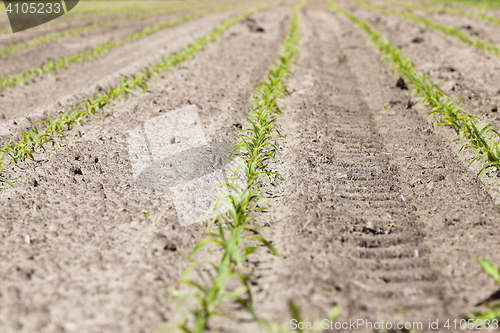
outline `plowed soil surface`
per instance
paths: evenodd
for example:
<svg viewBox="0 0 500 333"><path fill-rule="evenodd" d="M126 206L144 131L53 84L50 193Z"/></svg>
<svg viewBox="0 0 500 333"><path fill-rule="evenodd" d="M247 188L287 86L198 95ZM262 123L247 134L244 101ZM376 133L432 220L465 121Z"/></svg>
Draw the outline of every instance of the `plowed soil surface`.
<svg viewBox="0 0 500 333"><path fill-rule="evenodd" d="M429 321L440 321L440 331L451 332L442 325L483 308L477 305L499 290L475 261L478 255L500 264L500 216L496 175L481 181L476 178L477 167L467 168L471 154L459 155L459 143L451 131L437 132L434 125L423 117L415 95L397 87L398 78L360 29L341 14L331 12L325 0L310 0L301 13L301 40L283 115L278 116L281 127L281 162L272 166L282 174L280 186L270 187L266 195L272 207L259 215L263 233L282 255L280 259L261 249L246 263L255 281L252 286L257 314L273 322L290 323L287 301L294 300L301 306L304 321L323 320L336 305L343 309L336 321L421 322L426 333ZM186 258L207 229L202 225L180 226L171 191L140 188L133 177L129 152L129 134L142 123L188 104L197 108L207 142L230 142L247 121L254 85L264 80L287 34L293 7L299 1L286 1L279 6L251 14L189 60L153 79L150 91L140 92L106 107L103 115L71 130L63 147L8 168L4 176L15 181L14 189L1 182L0 203L0 332L150 332L162 324L177 321L176 302L162 289L178 280L191 262ZM15 132L28 127L22 116L42 120L47 109L57 114L66 102L74 103L144 66L183 48L241 10L236 10L202 16L115 50L94 61L82 63L26 85L0 91L1 143L5 143ZM399 17L380 14L343 0L338 3L370 23L382 33L453 96L464 98L464 109L497 125L500 119L491 110L500 103L498 78L494 74L500 60L443 34ZM239 307L229 307L236 320L216 318L211 332L265 332ZM477 22L481 34L493 36L499 28ZM325 331L380 332L384 330L345 328ZM417 36L424 38L422 43L411 42ZM379 0L372 3L397 8ZM443 25L451 18L443 15ZM385 330L391 333L411 330Z"/></svg>

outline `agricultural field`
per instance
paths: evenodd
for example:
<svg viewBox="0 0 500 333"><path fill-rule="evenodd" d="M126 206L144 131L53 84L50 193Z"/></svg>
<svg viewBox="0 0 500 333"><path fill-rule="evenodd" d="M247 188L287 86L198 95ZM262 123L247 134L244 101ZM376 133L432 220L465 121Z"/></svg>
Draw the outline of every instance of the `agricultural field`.
<svg viewBox="0 0 500 333"><path fill-rule="evenodd" d="M23 332L133 333L187 332L461 332L479 329L500 333L500 16L500 0L284 0L86 1L54 21L14 34L0 5L0 333Z"/></svg>

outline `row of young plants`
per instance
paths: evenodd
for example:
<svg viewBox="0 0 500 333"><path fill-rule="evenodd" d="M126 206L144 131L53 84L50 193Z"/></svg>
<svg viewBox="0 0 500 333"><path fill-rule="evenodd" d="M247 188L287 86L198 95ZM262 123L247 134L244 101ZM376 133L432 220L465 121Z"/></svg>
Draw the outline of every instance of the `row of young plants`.
<svg viewBox="0 0 500 333"><path fill-rule="evenodd" d="M61 38L76 35L82 33L118 25L122 23L151 17L151 14L142 14L141 14L115 20L100 23L96 23L89 25L85 25L62 31L48 34L35 39L0 48L0 59L18 51L48 43ZM187 11L196 7L191 6L190 7L172 8L173 7L159 8L154 14L154 16L159 16L163 14L173 13Z"/></svg>
<svg viewBox="0 0 500 333"><path fill-rule="evenodd" d="M152 25L143 29L142 31L131 33L124 38L119 40L115 40L96 46L90 51L80 53L70 56L65 56L47 61L42 67L35 67L22 71L17 74L0 76L0 88L7 88L24 83L42 75L67 67L72 64L82 62L99 57L106 53L127 43L131 43L132 42L150 35L160 30L168 28L198 17L206 13L205 11L195 13L176 19Z"/></svg>
<svg viewBox="0 0 500 333"><path fill-rule="evenodd" d="M414 15L406 12L402 12L395 10L384 8L362 0L354 0L359 4L365 7L379 11L385 14L391 14L395 15L421 23L429 27L443 32L446 34L454 37L469 45L473 46L477 48L485 50L496 55L500 54L500 46L491 43L485 42L479 39L474 39L470 38L467 34L456 28L449 26L444 26L434 22L424 17Z"/></svg>
<svg viewBox="0 0 500 333"><path fill-rule="evenodd" d="M165 0L155 0L151 1L128 1L117 4L109 3L109 1L94 1L90 2L82 1L71 12L78 15L86 15L94 17L97 16L105 16L136 13L149 14L153 14L166 5L167 5L171 8L178 8L188 6L193 7L197 6L198 7L214 1L208 0L201 0L193 1L189 0L175 1L167 1L165 4Z"/></svg>
<svg viewBox="0 0 500 333"><path fill-rule="evenodd" d="M244 262L262 246L280 258L279 252L260 233L256 213L269 207L270 202L262 198L269 182L276 181L279 175L268 167L270 163L279 160L279 146L277 140L281 136L276 117L282 113L282 99L287 95L286 78L290 76L290 67L296 56L299 44L299 12L308 0L304 0L294 7L290 31L283 45L283 50L276 63L270 69L266 81L257 85L253 97L254 106L247 117L249 125L236 136L238 141L233 148L229 164L233 165L228 173L228 183L223 185L228 188L228 195L218 199L207 214L218 212L225 210L224 214L216 214L210 221L206 239L201 240L189 254L190 259L208 246L213 245L222 253L220 261L194 261L185 271L181 279L171 291L179 300L179 307L187 301L195 302L194 308L183 314L181 322L176 328L186 333L201 333L209 329L210 321L217 316L227 316L222 307L226 302L236 302L250 313L254 320L261 325L266 325L269 330L278 332L279 326L263 321L255 312L251 290L249 285L253 278L245 272Z"/></svg>
<svg viewBox="0 0 500 333"><path fill-rule="evenodd" d="M462 10L443 6L439 7L431 7L423 5L419 5L412 3L399 1L389 0L384 0L384 1L413 10L423 10L430 11L438 13L447 13L453 15L469 17L484 20L497 25L500 25L500 18L488 15L483 12L471 10Z"/></svg>
<svg viewBox="0 0 500 333"><path fill-rule="evenodd" d="M450 5L457 4L470 6L474 6L478 7L482 10L496 10L500 8L500 2L497 0L421 0L429 3L446 4Z"/></svg>
<svg viewBox="0 0 500 333"><path fill-rule="evenodd" d="M131 20L127 18L128 19L122 19L88 25L81 26L63 31L51 33L47 35L41 36L41 37L12 45L0 48L0 59L7 56L18 51L32 47L38 46L43 44L48 43L61 38L78 34L107 27L113 26Z"/></svg>
<svg viewBox="0 0 500 333"><path fill-rule="evenodd" d="M196 54L202 47L215 40L226 30L253 12L274 6L278 3L272 4L248 10L241 14L227 20L220 25L210 34L189 45L182 51L176 53L143 70L128 77L122 77L119 84L80 102L53 120L47 113L47 119L32 123L33 129L28 132L23 131L14 134L7 145L0 150L0 176L5 164L12 164L17 166L19 162L29 158L34 159L34 155L42 151L46 152L49 145L60 148L59 141L64 138L64 132L77 124L83 124L88 118L97 116L103 112L103 108L113 101L131 94L136 89L140 91L148 89L147 84L152 77L173 67ZM0 180L13 187L13 183L1 176ZM40 131L41 126L46 128Z"/></svg>
<svg viewBox="0 0 500 333"><path fill-rule="evenodd" d="M485 320L491 320L495 319L500 320L500 300L497 299L481 304L486 306L487 310L483 312L478 311L473 314L472 319L477 320L478 318L481 322L485 322ZM492 263L488 260L479 256L475 258L480 264L484 272L485 272L494 279L495 283L500 287L500 268Z"/></svg>
<svg viewBox="0 0 500 333"><path fill-rule="evenodd" d="M487 167L495 167L500 170L500 135L491 124L486 124L477 117L467 114L460 106L460 102L449 97L422 73L418 71L413 63L407 58L402 53L398 48L394 47L376 30L363 20L339 7L333 0L329 0L332 10L342 13L368 34L374 44L401 75L410 81L416 88L417 93L429 111L429 116L438 121L439 128L446 127L452 128L460 137L462 144L461 150L470 149L475 150L475 155L469 166L476 161L480 162L482 167L478 174L479 178L483 176ZM478 260L485 271L496 279L497 283L500 283L500 270L486 259L478 257ZM500 304L486 304L490 309L484 313L476 313L476 318L492 319L500 317Z"/></svg>
<svg viewBox="0 0 500 333"><path fill-rule="evenodd" d="M93 20L100 17L109 18L114 17L118 20L118 16L125 20L130 20L144 18L154 16L158 14L162 14L178 12L199 8L206 4L210 4L219 1L213 0L205 2L195 2L189 6L182 6L174 5L166 6L163 4L159 7L159 1L144 2L136 3L132 1L128 2L120 2L119 6L109 2L98 2L94 1L90 2L81 2L68 14L51 21L44 24L44 26L48 26L58 24L65 22L71 22L87 20ZM12 33L11 27L0 29L0 34L7 33ZM88 5L93 6L90 8L82 8ZM0 22L8 25L8 19L7 22ZM129 2L132 6L128 6Z"/></svg>
<svg viewBox="0 0 500 333"><path fill-rule="evenodd" d="M483 178L486 168L492 166L500 169L500 134L495 130L491 124L487 124L477 117L467 114L460 106L460 102L449 97L436 85L422 73L418 71L413 63L407 58L402 53L398 48L391 46L389 42L377 31L371 27L368 23L334 5L332 6L345 14L359 26L368 33L374 43L403 76L410 80L415 85L418 95L422 97L426 107L432 110L429 115L435 119L440 118L438 125L440 128L446 126L451 127L459 134L463 144L462 150L470 148L475 151L475 156L471 164L476 161L480 162L482 167L478 175Z"/></svg>
<svg viewBox="0 0 500 333"><path fill-rule="evenodd" d="M44 74L49 73L68 66L71 64L81 62L95 58L104 54L115 48L144 37L158 31L187 21L202 15L203 11L180 18L147 27L141 31L132 33L126 36L124 39L112 41L96 46L93 50L86 52L76 54L72 56L66 56L52 60L50 60L40 67L34 67L14 75L10 75L0 76L0 88L6 88L26 82Z"/></svg>
<svg viewBox="0 0 500 333"><path fill-rule="evenodd" d="M0 76L0 90L24 83L42 75L56 71L59 69L65 68L72 64L82 62L96 58L103 55L112 50L121 46L135 41L148 36L159 31L188 21L206 14L211 13L224 11L233 8L233 6L215 7L210 10L203 10L180 18L152 25L145 28L139 32L135 32L131 33L121 40L115 40L98 45L89 51L72 55L49 60L42 67L34 67L13 75L8 75Z"/></svg>

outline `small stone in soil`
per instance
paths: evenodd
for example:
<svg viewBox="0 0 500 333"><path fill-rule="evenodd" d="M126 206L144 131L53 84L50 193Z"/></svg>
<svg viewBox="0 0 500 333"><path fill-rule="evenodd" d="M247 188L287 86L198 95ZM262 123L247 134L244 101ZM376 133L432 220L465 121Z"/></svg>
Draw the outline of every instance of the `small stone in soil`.
<svg viewBox="0 0 500 333"><path fill-rule="evenodd" d="M81 168L77 167L72 167L70 170L72 171L74 175L83 175Z"/></svg>
<svg viewBox="0 0 500 333"><path fill-rule="evenodd" d="M396 84L396 88L397 87L403 90L408 90L408 87L406 83L402 77L400 77L397 82Z"/></svg>

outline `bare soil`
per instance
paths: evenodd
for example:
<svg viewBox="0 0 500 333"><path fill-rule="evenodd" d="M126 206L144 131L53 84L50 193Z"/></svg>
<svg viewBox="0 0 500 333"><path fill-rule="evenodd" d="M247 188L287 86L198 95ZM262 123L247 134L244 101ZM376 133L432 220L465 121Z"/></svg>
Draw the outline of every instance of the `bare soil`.
<svg viewBox="0 0 500 333"><path fill-rule="evenodd" d="M401 321L419 322L455 320L482 308L476 305L499 290L476 262L477 254L500 264L498 190L492 179L476 180L476 169L466 168L471 155L458 156L457 140L450 131L437 132L433 124L419 115L421 108L384 61L363 32L341 14L331 12L324 0L311 0L301 14L301 46L283 116L279 117L282 134L282 162L273 166L283 175L279 187L271 187L267 193L272 208L259 215L265 235L282 255L280 259L263 250L252 256L247 266L255 280L252 286L257 314L275 322L289 323L288 300L297 300L307 321L324 319L335 305L343 308L338 320ZM7 169L7 178L16 180L16 188L0 188L0 327L9 332L149 332L163 323L172 323L176 318L174 299L160 291L178 280L189 263L187 256L204 234L205 226L180 227L170 191L138 188L133 176L128 151L128 134L143 122L186 105L196 105L208 142L231 142L246 121L254 85L264 80L270 65L275 61L289 26L292 6L299 1L286 1L282 6L253 14L229 30L193 58L153 80L150 92L139 93L106 108L103 117L68 132L68 142L62 148ZM58 111L65 101L73 102L92 94L101 84L114 82L121 75L186 46L236 12L207 15L111 52L97 60L58 72L59 79L49 78L4 92L0 105L7 119L1 125L2 141L27 124L14 117L29 115L41 120L47 109ZM481 113L481 107L496 104L495 87L500 87L493 72L499 60L440 33L393 16L383 16L342 0L338 2L370 22L433 78L455 83L446 91L456 97L480 96L463 101L465 109L497 123L500 119ZM239 307L229 307L238 321L216 319L212 332L264 332ZM201 259L217 255L209 252L200 255ZM422 43L410 42L420 35Z"/></svg>
<svg viewBox="0 0 500 333"><path fill-rule="evenodd" d="M156 61L162 56L167 56L181 50L190 43L211 31L216 26L229 17L232 13L223 13L209 14L156 33L113 50L96 59L77 64L71 65L52 74L45 75L30 83L12 87L7 90L0 92L0 118L7 120L11 118L21 118L19 122L15 120L3 126L15 126L14 123L27 125L21 119L27 115L35 119L45 116L48 109L52 112L66 110L66 104L72 105L86 97L91 97L97 90L99 86L105 89L109 86L117 83L123 75L129 75L141 69L149 63Z"/></svg>
<svg viewBox="0 0 500 333"><path fill-rule="evenodd" d="M500 106L500 96L499 92L500 82L495 74L500 68L498 57L479 49L471 47L454 37L410 20L406 20L395 15L384 15L379 12L359 6L354 6L347 1L340 2L360 17L366 20L387 37L392 44L401 47L406 56L413 60L417 67L424 72L441 86L445 92L451 96L461 98L464 102L465 108L468 112L480 116L489 122L497 124L500 119L496 113L491 111ZM474 22L473 26L480 26L485 35L492 36L498 36L499 27L492 24L484 24L483 21L457 16L456 22ZM440 18L434 18L435 22L442 23ZM419 38L418 42L414 41Z"/></svg>
<svg viewBox="0 0 500 333"><path fill-rule="evenodd" d="M170 20L180 17L182 14L172 14L138 20L132 20L111 26L89 31L79 34L65 37L57 39L51 42L42 44L33 48L24 49L2 58L2 67L0 70L0 75L11 75L30 68L39 67L45 63L50 59L55 59L76 54L90 51L96 46L115 40L121 40L131 33L138 32L151 25Z"/></svg>
<svg viewBox="0 0 500 333"><path fill-rule="evenodd" d="M101 23L121 19L125 19L131 15L116 15L88 17L79 17L79 15L71 15L71 19L67 19L68 13L64 18L60 18L56 21L53 21L47 24L41 25L34 28L18 32L12 35L11 31L0 34L0 46L2 47L24 42L53 33L60 32L78 27L89 26L96 23ZM10 28L10 25L7 21L7 24L0 24L0 29Z"/></svg>
<svg viewBox="0 0 500 333"><path fill-rule="evenodd" d="M73 138L68 146L38 162L29 177L37 178L36 187L21 180L15 189L2 190L2 223L1 286L0 326L15 332L148 332L163 322L168 321L174 305L171 300L157 296L165 286L178 280L188 264L185 257L203 234L204 226L194 226L180 229L169 191L138 189L132 176L128 156L128 133L141 123L162 113L191 103L197 105L208 141L228 141L238 132L237 124L243 123L252 89L265 75L268 67L277 56L290 10L286 8L251 15L254 21L245 21L230 29L217 44L211 45L200 55L158 79L151 92L137 95L109 110L109 117L97 123L89 123L82 138ZM155 227L143 214L144 209L156 217L163 216ZM24 206L28 202L36 202L37 210ZM254 32L255 21L265 32ZM27 233L32 243L24 242ZM204 21L203 27L209 29L208 22Z"/></svg>
<svg viewBox="0 0 500 333"><path fill-rule="evenodd" d="M269 313L272 308L282 308L281 318L287 318L283 299L298 299L312 318L325 318L333 306L340 305L345 309L338 320L346 322L350 319L427 321L459 318L496 288L481 274L474 255L500 256L494 249L498 241L498 213L492 199L475 180L475 174L464 167L416 110L407 108L408 101L415 101L396 86L397 79L366 42L366 37L342 16L326 13L326 9L305 12L303 25L304 43L290 109L282 119L283 129L287 136L280 170L284 173L283 192L275 194L276 202L271 219L276 225L269 229L269 235L286 259L281 260L272 258L258 263L255 274L263 277L256 292L262 294L262 313ZM346 52L346 60L342 61L336 56L340 52ZM393 108L383 109L383 103L393 103Z"/></svg>

